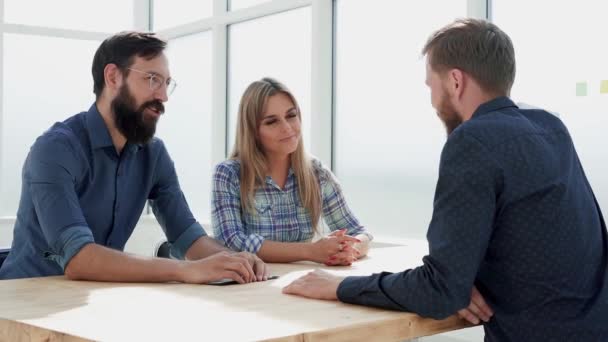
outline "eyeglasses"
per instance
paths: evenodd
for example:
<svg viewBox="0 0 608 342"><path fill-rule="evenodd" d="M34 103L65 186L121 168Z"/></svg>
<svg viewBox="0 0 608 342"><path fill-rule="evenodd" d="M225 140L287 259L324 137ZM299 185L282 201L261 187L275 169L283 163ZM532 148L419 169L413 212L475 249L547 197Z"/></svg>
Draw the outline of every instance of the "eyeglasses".
<svg viewBox="0 0 608 342"><path fill-rule="evenodd" d="M149 86L150 90L155 91L161 88L164 84L166 87L167 96L171 95L175 89L177 85L174 79L170 78L166 79L159 75L147 72L132 68L126 68L129 70L137 72L146 75L149 80Z"/></svg>

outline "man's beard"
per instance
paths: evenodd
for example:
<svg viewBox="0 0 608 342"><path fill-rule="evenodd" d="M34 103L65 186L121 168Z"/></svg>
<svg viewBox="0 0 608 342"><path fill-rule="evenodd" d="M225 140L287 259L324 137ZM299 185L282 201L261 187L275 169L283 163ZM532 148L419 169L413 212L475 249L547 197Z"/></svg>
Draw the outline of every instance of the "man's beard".
<svg viewBox="0 0 608 342"><path fill-rule="evenodd" d="M158 100L154 100L143 103L139 108L136 108L135 100L128 89L126 84L123 84L118 94L114 99L111 104L112 109L114 113L115 124L120 133L126 138L128 142L136 144L147 144L154 136L158 119L159 118L147 116L143 113L148 106L159 111L160 115L164 113L164 105Z"/></svg>
<svg viewBox="0 0 608 342"><path fill-rule="evenodd" d="M438 116L444 124L448 137L463 121L459 114L453 107L449 101L447 93L444 92L444 96L442 98L437 109L437 114Z"/></svg>

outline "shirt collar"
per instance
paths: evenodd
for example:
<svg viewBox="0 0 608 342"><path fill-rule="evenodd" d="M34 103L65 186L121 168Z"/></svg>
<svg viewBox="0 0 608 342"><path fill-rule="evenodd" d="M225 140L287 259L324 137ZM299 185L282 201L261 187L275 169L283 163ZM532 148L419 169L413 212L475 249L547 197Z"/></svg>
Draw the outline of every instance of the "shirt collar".
<svg viewBox="0 0 608 342"><path fill-rule="evenodd" d="M93 149L100 148L104 147L113 146L113 143L107 127L102 117L97 108L95 102L90 108L86 115L86 126L91 143Z"/></svg>
<svg viewBox="0 0 608 342"><path fill-rule="evenodd" d="M114 146L108 129L103 119L96 106L96 103L93 103L86 114L86 121L87 131L90 138L92 147L93 149ZM132 152L136 152L142 148L143 148L143 144L135 144L127 143L125 148Z"/></svg>
<svg viewBox="0 0 608 342"><path fill-rule="evenodd" d="M501 96L480 105L473 114L472 118L483 115L488 113L506 108L513 107L518 108L516 104L509 98L505 96Z"/></svg>
<svg viewBox="0 0 608 342"><path fill-rule="evenodd" d="M292 167L290 167L288 171L288 175L287 178L288 182L285 184L287 185L290 179L295 176L295 174ZM270 185L276 185L273 180L271 176L266 176L266 183Z"/></svg>

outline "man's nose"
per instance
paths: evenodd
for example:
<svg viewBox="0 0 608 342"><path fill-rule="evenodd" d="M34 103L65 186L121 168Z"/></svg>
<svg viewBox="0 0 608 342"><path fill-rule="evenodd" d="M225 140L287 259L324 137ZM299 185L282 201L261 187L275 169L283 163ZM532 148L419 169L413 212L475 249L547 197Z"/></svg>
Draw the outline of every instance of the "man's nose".
<svg viewBox="0 0 608 342"><path fill-rule="evenodd" d="M168 101L168 95L167 91L168 89L166 84L163 85L161 85L156 91L155 89L154 95L155 99L160 100L161 102L165 102Z"/></svg>

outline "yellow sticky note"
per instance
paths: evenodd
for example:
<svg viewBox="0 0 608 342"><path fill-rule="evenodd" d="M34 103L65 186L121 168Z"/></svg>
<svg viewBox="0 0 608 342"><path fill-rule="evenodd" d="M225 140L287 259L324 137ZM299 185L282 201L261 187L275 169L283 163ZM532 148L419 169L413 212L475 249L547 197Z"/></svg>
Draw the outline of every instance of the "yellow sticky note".
<svg viewBox="0 0 608 342"><path fill-rule="evenodd" d="M600 84L600 93L603 94L608 94L608 80L602 80Z"/></svg>

